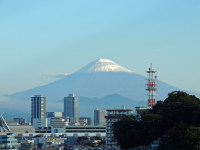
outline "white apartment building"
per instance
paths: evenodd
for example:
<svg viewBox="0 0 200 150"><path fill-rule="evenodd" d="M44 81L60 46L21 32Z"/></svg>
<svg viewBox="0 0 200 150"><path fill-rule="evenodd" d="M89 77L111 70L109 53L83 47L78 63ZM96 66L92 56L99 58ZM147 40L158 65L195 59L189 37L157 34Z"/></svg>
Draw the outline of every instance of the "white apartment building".
<svg viewBox="0 0 200 150"><path fill-rule="evenodd" d="M112 147L113 147L117 146L115 141L113 141L113 134L112 127L113 123L114 123L121 120L123 118L129 116L133 116L133 110L131 109L114 109L112 110L107 110L107 115L105 116L106 120L106 145Z"/></svg>
<svg viewBox="0 0 200 150"><path fill-rule="evenodd" d="M50 119L52 120L51 121L50 125L54 128L64 128L62 127L68 126L69 122L65 121L65 118L61 117L54 117Z"/></svg>

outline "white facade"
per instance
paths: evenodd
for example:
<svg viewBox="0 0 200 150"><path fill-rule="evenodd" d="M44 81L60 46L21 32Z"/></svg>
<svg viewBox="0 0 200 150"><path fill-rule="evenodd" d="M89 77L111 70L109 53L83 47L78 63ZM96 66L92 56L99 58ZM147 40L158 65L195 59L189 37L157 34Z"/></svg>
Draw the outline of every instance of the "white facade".
<svg viewBox="0 0 200 150"><path fill-rule="evenodd" d="M51 133L62 133L67 135L68 136L101 136L105 137L106 135L106 130L105 126L66 126L62 128L52 127L51 129Z"/></svg>
<svg viewBox="0 0 200 150"><path fill-rule="evenodd" d="M46 112L46 116L48 123L49 128L51 125L50 126L51 120L51 118L56 117L63 117L63 112Z"/></svg>
<svg viewBox="0 0 200 150"><path fill-rule="evenodd" d="M33 121L33 127L36 128L43 127L41 128L47 127L47 118L34 118Z"/></svg>
<svg viewBox="0 0 200 150"><path fill-rule="evenodd" d="M69 125L67 124L70 122L64 121L66 120L62 117L53 117L52 119L51 117L51 121L50 125L54 128L62 128Z"/></svg>
<svg viewBox="0 0 200 150"><path fill-rule="evenodd" d="M63 117L63 112L46 112L46 116L47 118L58 117Z"/></svg>

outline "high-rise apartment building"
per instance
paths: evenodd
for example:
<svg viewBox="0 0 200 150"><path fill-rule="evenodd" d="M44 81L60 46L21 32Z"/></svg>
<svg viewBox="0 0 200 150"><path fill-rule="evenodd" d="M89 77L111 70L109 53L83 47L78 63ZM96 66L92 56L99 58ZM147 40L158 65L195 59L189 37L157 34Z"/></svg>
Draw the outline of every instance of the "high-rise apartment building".
<svg viewBox="0 0 200 150"><path fill-rule="evenodd" d="M64 116L66 121L68 121L69 118L69 122L73 123L77 123L78 121L78 97L74 97L76 96L73 94L69 94L68 97L64 97Z"/></svg>
<svg viewBox="0 0 200 150"><path fill-rule="evenodd" d="M44 97L41 95L36 95L33 97L31 97L31 120L32 122L34 118L46 118L46 97Z"/></svg>
<svg viewBox="0 0 200 150"><path fill-rule="evenodd" d="M44 97L41 95L36 95L32 97L31 98L31 121L33 125L35 128L40 127L45 127L47 126L46 111L46 97Z"/></svg>
<svg viewBox="0 0 200 150"><path fill-rule="evenodd" d="M105 117L106 113L105 111L96 109L94 111L94 125L105 125L106 121Z"/></svg>
<svg viewBox="0 0 200 150"><path fill-rule="evenodd" d="M117 142L115 141L113 141L113 131L112 127L115 122L119 121L124 118L128 116L131 117L135 116L133 115L133 111L132 109L128 109L122 108L124 109L117 109L107 110L107 115L105 116L106 120L106 145L112 147L113 147L117 146Z"/></svg>

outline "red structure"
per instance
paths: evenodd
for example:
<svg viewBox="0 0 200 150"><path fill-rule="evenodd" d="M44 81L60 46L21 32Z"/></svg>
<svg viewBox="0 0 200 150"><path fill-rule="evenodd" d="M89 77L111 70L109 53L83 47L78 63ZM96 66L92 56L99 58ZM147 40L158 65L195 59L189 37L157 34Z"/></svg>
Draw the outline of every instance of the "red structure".
<svg viewBox="0 0 200 150"><path fill-rule="evenodd" d="M151 106L155 105L155 95L156 97L155 91L157 91L157 85L155 81L156 81L157 77L155 74L157 71L154 71L152 68L152 63L151 66L147 72L146 70L147 74L147 79L146 90L148 93L147 92L148 100L148 107L153 107Z"/></svg>

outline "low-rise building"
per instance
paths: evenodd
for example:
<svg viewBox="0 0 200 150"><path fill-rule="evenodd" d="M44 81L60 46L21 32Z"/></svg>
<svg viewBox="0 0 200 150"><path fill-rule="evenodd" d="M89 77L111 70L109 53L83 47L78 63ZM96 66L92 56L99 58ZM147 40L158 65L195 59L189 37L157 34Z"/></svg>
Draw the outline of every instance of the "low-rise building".
<svg viewBox="0 0 200 150"><path fill-rule="evenodd" d="M3 147L5 149L18 149L19 145L17 142L17 138L16 140L15 137L16 135L12 133L7 133L5 134L1 134L0 137L0 143L1 147Z"/></svg>
<svg viewBox="0 0 200 150"><path fill-rule="evenodd" d="M77 136L75 137L82 136L98 136L105 137L106 135L106 130L105 126L66 126L62 128L53 128L52 126L52 133L59 133L66 134L68 136Z"/></svg>
<svg viewBox="0 0 200 150"><path fill-rule="evenodd" d="M27 123L26 119L22 118L14 118L13 120L17 123L21 125L23 125Z"/></svg>
<svg viewBox="0 0 200 150"><path fill-rule="evenodd" d="M27 133L31 134L35 133L35 128L31 126L22 126L18 125L20 126L9 126L10 130L10 132L11 132L17 135L20 134L27 134Z"/></svg>
<svg viewBox="0 0 200 150"><path fill-rule="evenodd" d="M64 128L62 127L68 126L69 122L65 121L65 118L61 117L54 117L50 119L52 120L51 121L50 125L54 128Z"/></svg>
<svg viewBox="0 0 200 150"><path fill-rule="evenodd" d="M47 127L47 118L33 118L33 126L34 128L43 127Z"/></svg>
<svg viewBox="0 0 200 150"><path fill-rule="evenodd" d="M79 122L81 126L88 125L86 126L90 125L93 125L93 119L90 117L79 117Z"/></svg>
<svg viewBox="0 0 200 150"><path fill-rule="evenodd" d="M87 119L83 118L79 118L79 122L81 126L87 126Z"/></svg>
<svg viewBox="0 0 200 150"><path fill-rule="evenodd" d="M147 107L135 107L135 108L137 115L141 115L145 113L149 110Z"/></svg>
<svg viewBox="0 0 200 150"><path fill-rule="evenodd" d="M51 133L51 127L42 127L44 128L40 127L35 129L35 133Z"/></svg>
<svg viewBox="0 0 200 150"><path fill-rule="evenodd" d="M52 126L50 125L51 121L51 118L58 117L63 117L63 112L46 112L47 124L48 126Z"/></svg>

